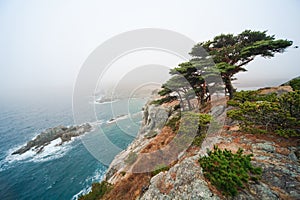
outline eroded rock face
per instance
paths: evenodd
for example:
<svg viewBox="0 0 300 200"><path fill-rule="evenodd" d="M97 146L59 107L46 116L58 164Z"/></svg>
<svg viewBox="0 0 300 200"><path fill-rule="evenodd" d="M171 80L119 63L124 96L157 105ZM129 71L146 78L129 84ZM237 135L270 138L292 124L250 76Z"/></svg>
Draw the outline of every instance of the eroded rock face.
<svg viewBox="0 0 300 200"><path fill-rule="evenodd" d="M124 150L117 155L116 155L114 159L110 165L108 170L105 176L105 180L109 181L111 183L115 183L120 178L118 172L125 171L129 171L128 165L125 161L129 154L133 152L134 153L139 153L145 146L149 144L150 140L145 136L152 131L157 131L158 134L167 120L171 109L170 107L150 105L149 101L143 108L144 113L142 126L136 139Z"/></svg>
<svg viewBox="0 0 300 200"><path fill-rule="evenodd" d="M180 163L173 166L169 171L160 173L151 179L150 185L147 191L143 195L140 199L143 200L163 199L170 200L176 199L177 200L181 200L185 199L187 200L210 199L221 199L213 193L212 193L203 177L202 171L200 167L197 162L199 158L198 156L193 156L185 159Z"/></svg>
<svg viewBox="0 0 300 200"><path fill-rule="evenodd" d="M90 124L86 123L81 125L75 126L66 127L64 126L59 126L52 128L47 129L43 132L41 133L32 140L28 142L27 142L26 146L23 147L19 149L12 153L13 154L22 154L33 148L35 149L37 153L39 153L43 150L44 146L48 145L50 142L58 138L61 138L61 143L59 144L62 144L67 141L70 141L72 137L76 137L81 135L92 130L92 126Z"/></svg>
<svg viewBox="0 0 300 200"><path fill-rule="evenodd" d="M139 134L143 134L142 135L151 131L153 131L161 129L164 125L168 119L169 115L170 115L171 109L170 107L159 106L151 105L149 103L144 107L144 111L143 122L142 127L139 133Z"/></svg>

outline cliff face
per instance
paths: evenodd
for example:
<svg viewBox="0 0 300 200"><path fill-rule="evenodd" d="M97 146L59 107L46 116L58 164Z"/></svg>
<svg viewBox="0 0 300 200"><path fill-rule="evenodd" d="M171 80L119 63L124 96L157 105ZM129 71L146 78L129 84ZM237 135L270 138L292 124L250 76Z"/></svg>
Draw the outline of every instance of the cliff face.
<svg viewBox="0 0 300 200"><path fill-rule="evenodd" d="M249 182L248 187L238 192L240 193L232 199L300 199L300 170L299 163L300 151L299 138L288 139L273 135L255 135L238 132L239 127L230 120L226 119L226 115L223 115L228 108L217 106L211 109L210 114L222 117L226 122L221 131L215 132L211 131L204 140L201 147L190 146L185 152L181 153L168 169L157 174L147 172L135 173L134 162L140 161L139 154L149 152L162 148L174 138L175 133L168 127L163 126L165 123L177 114L173 105L168 105L156 106L148 104L144 108L144 115L142 127L138 136L129 147L118 155L111 164L105 178L106 181L114 184L114 188L104 196L104 199L141 199L145 200L160 199L224 199L225 197L210 184L208 180L204 178L203 173L198 161L199 157L206 154L206 148L211 149L213 145L217 145L221 149L229 149L235 152L240 148L244 149L246 154L253 153L252 165L259 166L263 169L262 178L257 182Z"/></svg>
<svg viewBox="0 0 300 200"><path fill-rule="evenodd" d="M124 150L117 155L112 162L109 168L105 178L107 181L114 184L121 178L123 178L122 174L125 172L131 171L131 163L128 159L130 155L136 155L150 143L151 138L155 137L158 132L160 131L167 120L171 112L172 107L157 106L151 105L148 102L143 109L144 113L142 126L138 134L136 139L128 146L126 150Z"/></svg>

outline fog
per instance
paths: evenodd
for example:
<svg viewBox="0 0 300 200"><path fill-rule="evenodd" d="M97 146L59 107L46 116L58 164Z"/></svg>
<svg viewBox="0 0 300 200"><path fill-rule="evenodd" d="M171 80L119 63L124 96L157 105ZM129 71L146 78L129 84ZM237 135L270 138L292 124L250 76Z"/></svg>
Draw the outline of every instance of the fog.
<svg viewBox="0 0 300 200"><path fill-rule="evenodd" d="M148 1L129 0L125 1L70 1L46 0L42 1L32 0L25 1L7 0L0 3L0 97L42 95L46 98L60 94L71 96L78 72L90 53L105 41L114 36L127 31L143 28L155 28L168 29L183 34L197 42L208 40L221 33L238 33L246 29L259 30L268 30L269 35L275 34L277 38L286 38L295 42L293 46L300 44L300 27L297 21L300 17L299 9L300 2L295 0L287 2L278 0L266 1L229 1L225 2L215 1L200 1L196 0L190 1L171 0L161 1L156 0ZM247 66L248 72L238 74L235 84L238 87L262 86L277 85L300 74L298 63L300 63L299 49L291 47L283 54L271 59L258 58ZM114 85L127 73L138 67L152 64L167 67L174 67L183 60L164 53L139 52L140 54L130 55L117 63L103 82L103 87L107 84ZM162 80L167 75L158 73L153 74L148 75Z"/></svg>

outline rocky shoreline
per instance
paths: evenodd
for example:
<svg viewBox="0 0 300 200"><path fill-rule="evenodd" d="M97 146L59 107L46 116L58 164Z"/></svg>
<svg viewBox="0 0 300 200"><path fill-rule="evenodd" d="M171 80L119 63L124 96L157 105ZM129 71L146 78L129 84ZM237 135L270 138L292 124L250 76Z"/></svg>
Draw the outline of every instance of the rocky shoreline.
<svg viewBox="0 0 300 200"><path fill-rule="evenodd" d="M42 132L33 139L27 142L27 144L19 149L13 152L12 155L17 154L21 155L22 154L32 149L37 153L41 153L46 145L50 144L50 142L59 138L61 139L61 141L59 145L61 145L66 142L71 140L73 137L77 137L83 134L92 130L92 126L88 123L85 123L85 124L73 126L65 127L67 126L59 126L52 128L46 129L46 130Z"/></svg>

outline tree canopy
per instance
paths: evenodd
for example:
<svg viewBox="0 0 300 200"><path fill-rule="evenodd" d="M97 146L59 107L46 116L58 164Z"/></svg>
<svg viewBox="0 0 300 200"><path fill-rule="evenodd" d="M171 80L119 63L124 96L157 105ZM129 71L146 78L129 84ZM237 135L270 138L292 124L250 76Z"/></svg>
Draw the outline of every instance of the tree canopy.
<svg viewBox="0 0 300 200"><path fill-rule="evenodd" d="M212 40L207 41L196 44L192 49L190 53L195 58L203 56L203 47L212 58L220 72L225 85L226 92L229 93L231 99L235 90L232 85L233 76L237 73L246 70L243 66L244 66L253 60L257 56L261 56L267 58L273 57L277 53L283 53L286 48L292 45L292 41L285 40L281 39L276 40L274 35L267 35L265 31L256 31L246 30L241 33L237 35L229 34L222 34L217 36Z"/></svg>
<svg viewBox="0 0 300 200"><path fill-rule="evenodd" d="M184 110L184 102L186 101L189 109L193 109L193 105L189 101L195 97L198 101L198 105L203 104L208 100L210 100L211 95L219 90L221 84L223 88L223 92L225 87L225 94L228 94L231 100L235 91L232 82L234 80L233 76L237 73L243 71L247 71L244 67L256 57L261 56L267 58L271 58L277 53L283 53L286 48L292 45L292 41L280 39L275 39L275 35L267 35L265 31L256 31L246 30L237 35L229 34L222 34L217 36L210 40L196 44L192 49L190 53L193 57L190 61L182 63L173 69L169 70L172 77L162 86L162 90L158 93L165 98L162 99L155 102L158 103L163 103L172 101L178 97L180 100L180 104Z"/></svg>

